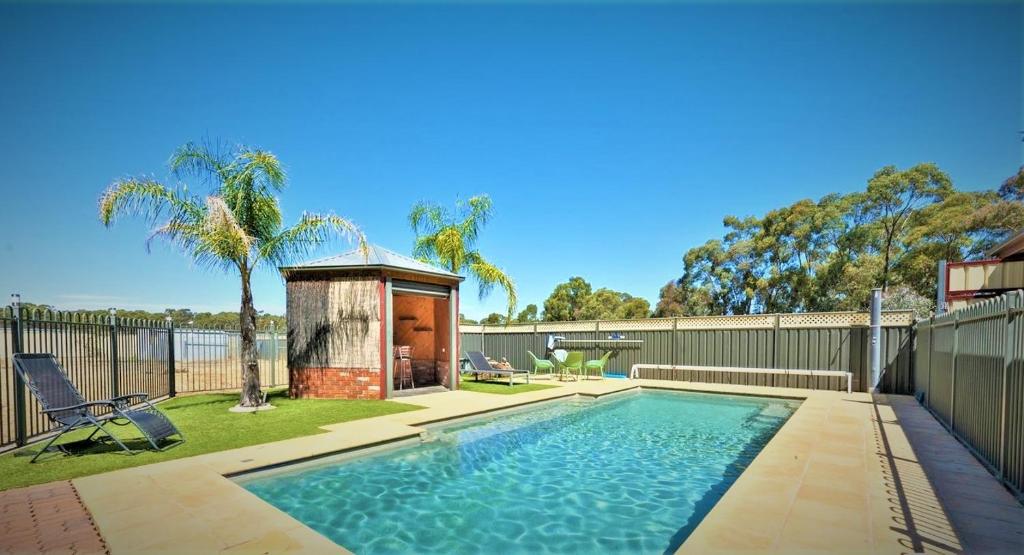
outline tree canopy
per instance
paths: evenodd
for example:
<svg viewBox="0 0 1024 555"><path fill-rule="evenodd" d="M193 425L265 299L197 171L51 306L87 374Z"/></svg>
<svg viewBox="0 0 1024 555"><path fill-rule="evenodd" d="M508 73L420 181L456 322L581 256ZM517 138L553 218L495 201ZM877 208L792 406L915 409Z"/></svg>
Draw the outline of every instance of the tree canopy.
<svg viewBox="0 0 1024 555"><path fill-rule="evenodd" d="M866 309L872 288L881 287L894 303L920 309L923 301L936 298L936 272L938 260L958 261L981 254L1024 224L1020 174L1009 178L998 191L957 191L948 175L935 165L928 163L901 170L893 166L883 167L870 178L864 191L844 195L830 194L816 201L805 199L756 217L724 217L725 234L684 253L682 275L662 287L655 316L705 315L844 310Z"/></svg>
<svg viewBox="0 0 1024 555"><path fill-rule="evenodd" d="M629 294L605 288L593 290L591 284L581 277L575 276L567 282L558 284L544 303L543 321L601 320L610 319L631 319L650 317L650 304L646 299L635 297Z"/></svg>

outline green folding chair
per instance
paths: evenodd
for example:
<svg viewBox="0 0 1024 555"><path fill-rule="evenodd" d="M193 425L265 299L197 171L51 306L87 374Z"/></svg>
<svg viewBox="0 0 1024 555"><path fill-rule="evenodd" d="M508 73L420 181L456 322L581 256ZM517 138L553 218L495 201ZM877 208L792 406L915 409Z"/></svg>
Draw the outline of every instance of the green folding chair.
<svg viewBox="0 0 1024 555"><path fill-rule="evenodd" d="M528 350L527 353L531 359L533 364L533 370L534 374L542 373L553 374L555 371L555 365L552 361L538 358L535 354Z"/></svg>
<svg viewBox="0 0 1024 555"><path fill-rule="evenodd" d="M596 371L602 380L604 377L604 370L611 355L612 355L612 351L608 351L599 359L586 361L584 365L584 370L588 378L588 380L591 371Z"/></svg>

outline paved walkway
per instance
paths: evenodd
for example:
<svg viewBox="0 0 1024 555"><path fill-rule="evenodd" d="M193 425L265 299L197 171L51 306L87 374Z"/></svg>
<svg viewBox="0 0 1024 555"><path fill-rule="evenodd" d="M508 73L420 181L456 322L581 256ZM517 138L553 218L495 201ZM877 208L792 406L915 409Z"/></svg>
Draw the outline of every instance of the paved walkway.
<svg viewBox="0 0 1024 555"><path fill-rule="evenodd" d="M1024 507L929 413L910 396L880 396L881 401L889 405L929 480L930 484L958 535L966 553L996 553L1017 554L1024 553Z"/></svg>
<svg viewBox="0 0 1024 555"><path fill-rule="evenodd" d="M52 483L0 492L0 553L7 554L48 553L63 553L94 554L107 553L107 549L92 520L89 513L83 505L70 481Z"/></svg>

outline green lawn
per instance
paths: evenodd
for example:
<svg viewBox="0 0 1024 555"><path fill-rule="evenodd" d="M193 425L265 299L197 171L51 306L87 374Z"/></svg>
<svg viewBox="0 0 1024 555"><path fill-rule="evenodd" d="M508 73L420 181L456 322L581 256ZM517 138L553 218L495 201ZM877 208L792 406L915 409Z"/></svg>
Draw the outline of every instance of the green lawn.
<svg viewBox="0 0 1024 555"><path fill-rule="evenodd" d="M468 378L464 376L460 381L460 390L484 393L503 394L515 394L557 387L553 385L530 383L531 384L517 383L513 386L509 386L508 381L492 380L482 380L478 381L472 378Z"/></svg>
<svg viewBox="0 0 1024 555"><path fill-rule="evenodd" d="M103 442L69 456L58 453L45 454L34 464L29 463L31 457L42 445L38 444L0 456L0 490L93 474L207 453L324 432L318 426L420 409L419 406L382 401L336 400L294 400L287 397L286 390L270 392L268 400L278 408L267 412L251 413L229 413L228 409L238 403L238 394L207 394L178 397L158 404L185 435L186 441L162 452L144 451L131 456L119 450L114 442ZM104 426L128 441L129 447L141 449L148 446L133 426ZM72 440L85 438L89 431L77 431L66 436Z"/></svg>

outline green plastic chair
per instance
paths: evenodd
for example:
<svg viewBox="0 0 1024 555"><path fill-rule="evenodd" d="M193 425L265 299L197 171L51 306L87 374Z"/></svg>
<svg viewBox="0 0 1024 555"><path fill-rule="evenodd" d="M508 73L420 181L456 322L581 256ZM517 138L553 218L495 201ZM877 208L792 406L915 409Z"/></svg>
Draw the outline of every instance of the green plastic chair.
<svg viewBox="0 0 1024 555"><path fill-rule="evenodd" d="M577 381L582 372L584 361L584 353L577 351L570 351L567 355L565 361L561 362L559 366L559 378L562 379L566 376L571 376L572 372L575 371L577 375Z"/></svg>
<svg viewBox="0 0 1024 555"><path fill-rule="evenodd" d="M555 373L555 365L552 361L538 358L535 354L528 350L527 353L531 359L533 364L533 371L535 375L541 372L551 374Z"/></svg>
<svg viewBox="0 0 1024 555"><path fill-rule="evenodd" d="M604 377L604 370L611 355L612 355L612 351L608 351L599 359L586 361L583 367L588 378L592 370L599 374L602 380Z"/></svg>

